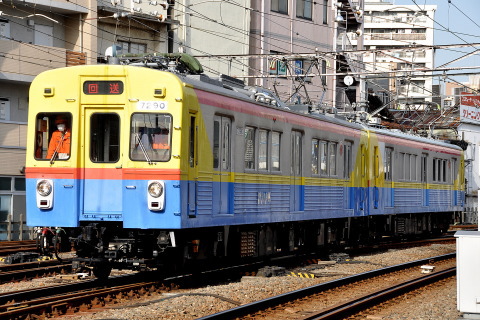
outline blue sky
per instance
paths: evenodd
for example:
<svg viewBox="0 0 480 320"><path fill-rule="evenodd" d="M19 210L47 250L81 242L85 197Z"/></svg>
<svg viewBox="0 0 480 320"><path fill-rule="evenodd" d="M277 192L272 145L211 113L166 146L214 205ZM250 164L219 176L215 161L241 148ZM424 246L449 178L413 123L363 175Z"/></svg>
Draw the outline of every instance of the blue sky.
<svg viewBox="0 0 480 320"><path fill-rule="evenodd" d="M449 0L432 0L389 0L397 4L420 5L437 5L437 10L435 14L435 28L434 41L436 45L445 44L480 43L480 19L478 19L478 14L480 7L480 0ZM475 50L472 46L464 48L454 48L437 51L435 65L438 66L451 61ZM480 54L478 54L448 65L449 67L476 66L480 66ZM466 81L466 77L462 77L462 81Z"/></svg>

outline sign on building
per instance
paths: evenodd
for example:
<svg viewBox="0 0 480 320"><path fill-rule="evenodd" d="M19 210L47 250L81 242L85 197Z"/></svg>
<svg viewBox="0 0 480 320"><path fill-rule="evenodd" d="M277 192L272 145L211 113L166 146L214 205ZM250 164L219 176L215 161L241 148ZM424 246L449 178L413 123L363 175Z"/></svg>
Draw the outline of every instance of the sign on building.
<svg viewBox="0 0 480 320"><path fill-rule="evenodd" d="M466 92L462 92L460 102L460 118L461 122L468 122L480 124L480 96L476 96Z"/></svg>

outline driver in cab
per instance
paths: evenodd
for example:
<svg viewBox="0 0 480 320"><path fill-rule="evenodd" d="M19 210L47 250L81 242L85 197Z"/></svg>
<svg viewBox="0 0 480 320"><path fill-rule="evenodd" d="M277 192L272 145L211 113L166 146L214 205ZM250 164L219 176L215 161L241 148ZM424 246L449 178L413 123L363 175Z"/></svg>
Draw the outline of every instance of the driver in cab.
<svg viewBox="0 0 480 320"><path fill-rule="evenodd" d="M68 159L69 157L71 140L70 139L70 131L68 126L67 119L63 116L57 116L55 120L55 124L57 128L53 133L49 143L49 146L47 154L47 158L52 160L57 159Z"/></svg>

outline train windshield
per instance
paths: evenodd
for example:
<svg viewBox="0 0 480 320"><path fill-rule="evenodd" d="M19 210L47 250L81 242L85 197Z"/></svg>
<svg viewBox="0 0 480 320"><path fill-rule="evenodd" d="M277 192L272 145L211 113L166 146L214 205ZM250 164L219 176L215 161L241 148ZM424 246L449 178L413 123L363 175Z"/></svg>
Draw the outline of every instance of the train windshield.
<svg viewBox="0 0 480 320"><path fill-rule="evenodd" d="M171 154L171 131L172 119L171 115L167 114L141 113L136 113L132 115L131 126L130 155L131 160L152 162L153 161L169 161Z"/></svg>
<svg viewBox="0 0 480 320"><path fill-rule="evenodd" d="M71 129L72 117L70 113L38 113L36 119L36 128L35 132L36 136L35 143L35 158L38 160L48 160L52 163L57 160L67 160L70 158L71 146Z"/></svg>

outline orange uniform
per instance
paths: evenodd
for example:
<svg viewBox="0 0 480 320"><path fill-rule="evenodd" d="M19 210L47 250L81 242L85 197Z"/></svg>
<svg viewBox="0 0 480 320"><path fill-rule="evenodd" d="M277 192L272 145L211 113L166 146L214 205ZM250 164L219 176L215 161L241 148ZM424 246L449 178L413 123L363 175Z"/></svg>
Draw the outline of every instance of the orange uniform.
<svg viewBox="0 0 480 320"><path fill-rule="evenodd" d="M58 154L58 159L62 159L67 158L70 153L70 148L71 142L70 135L70 131L66 131L64 134L59 131L55 131L52 135L49 145L47 156L50 160L56 150Z"/></svg>

